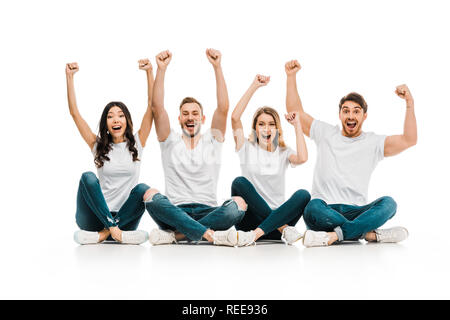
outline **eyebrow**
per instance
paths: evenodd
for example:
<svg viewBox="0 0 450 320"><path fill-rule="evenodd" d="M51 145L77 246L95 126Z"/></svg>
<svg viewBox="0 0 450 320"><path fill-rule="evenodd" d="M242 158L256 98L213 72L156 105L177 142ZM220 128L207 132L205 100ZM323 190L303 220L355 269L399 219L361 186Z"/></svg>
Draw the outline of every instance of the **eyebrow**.
<svg viewBox="0 0 450 320"><path fill-rule="evenodd" d="M342 106L342 109L350 109L350 107L348 106ZM362 107L358 106L356 106L352 108L356 109L357 107L358 109L362 109Z"/></svg>

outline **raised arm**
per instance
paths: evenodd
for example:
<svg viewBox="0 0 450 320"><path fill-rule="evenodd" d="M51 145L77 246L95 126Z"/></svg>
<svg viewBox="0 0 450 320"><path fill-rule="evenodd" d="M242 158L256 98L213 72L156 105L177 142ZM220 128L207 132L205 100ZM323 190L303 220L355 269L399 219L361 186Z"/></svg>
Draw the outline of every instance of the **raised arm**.
<svg viewBox="0 0 450 320"><path fill-rule="evenodd" d="M261 75L257 75L252 83L245 93L241 98L232 112L231 119L234 138L236 145L236 150L240 150L244 143L245 139L243 128L241 121L241 117L247 106L251 98L258 88L266 85L270 82L270 77Z"/></svg>
<svg viewBox="0 0 450 320"><path fill-rule="evenodd" d="M395 93L401 98L405 100L406 104L406 114L405 116L403 134L401 135L397 135L389 136L385 139L384 150L384 157L395 155L405 150L410 147L414 146L417 142L417 127L415 115L414 110L414 101L409 89L406 85L401 85L396 87Z"/></svg>
<svg viewBox="0 0 450 320"><path fill-rule="evenodd" d="M226 130L227 117L229 106L229 102L228 93L221 65L221 55L220 51L212 49L207 49L206 54L209 61L212 65L214 69L216 81L217 107L212 118L211 131L216 140L223 143L224 139Z"/></svg>
<svg viewBox="0 0 450 320"><path fill-rule="evenodd" d="M164 82L166 69L172 58L172 54L168 51L163 51L156 56L157 70L153 90L152 103L151 107L155 124L155 128L158 139L161 142L166 140L170 133L170 123L167 112L164 107Z"/></svg>
<svg viewBox="0 0 450 320"><path fill-rule="evenodd" d="M289 155L289 162L292 164L297 165L305 163L308 159L308 155L307 148L303 133L302 124L298 112L292 112L285 115L286 120L292 125L294 126L296 137L296 154Z"/></svg>
<svg viewBox="0 0 450 320"><path fill-rule="evenodd" d="M298 92L297 87L296 76L297 72L301 69L301 67L297 60L291 60L285 64L285 69L287 76L286 106L288 113L295 112L299 112L300 120L302 123L302 128L304 133L309 137L311 125L314 119L308 114L304 111Z"/></svg>
<svg viewBox="0 0 450 320"><path fill-rule="evenodd" d="M153 116L151 106L154 80L153 73L153 68L149 60L150 59L142 59L138 61L139 65L139 69L146 71L148 94L148 98L147 109L143 117L142 123L140 128L138 132L141 143L144 148L145 145L151 130L153 120Z"/></svg>
<svg viewBox="0 0 450 320"><path fill-rule="evenodd" d="M91 150L94 146L96 139L96 135L92 131L87 123L82 117L79 111L77 106L74 85L74 74L79 70L78 63L67 63L65 71L66 73L67 91L69 110L72 117L83 139L87 143Z"/></svg>

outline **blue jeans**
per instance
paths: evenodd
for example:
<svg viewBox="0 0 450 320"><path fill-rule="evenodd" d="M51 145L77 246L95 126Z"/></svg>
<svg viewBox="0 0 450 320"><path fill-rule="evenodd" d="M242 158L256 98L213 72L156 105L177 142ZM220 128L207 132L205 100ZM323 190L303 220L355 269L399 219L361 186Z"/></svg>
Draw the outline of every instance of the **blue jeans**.
<svg viewBox="0 0 450 320"><path fill-rule="evenodd" d="M303 214L304 209L310 200L310 195L308 191L304 190L298 190L285 202L281 206L276 209L272 210L265 201L258 193L250 181L244 177L238 177L232 182L231 192L232 196L239 196L244 199L248 206L245 216L240 223L235 226L242 231L249 231L258 228L262 229L265 234L261 239L273 239L280 240L281 234L276 229L286 224L290 226L295 226Z"/></svg>
<svg viewBox="0 0 450 320"><path fill-rule="evenodd" d="M117 212L110 212L104 197L97 176L92 172L84 172L81 177L77 197L76 222L80 229L88 231L100 231L106 228L117 227L125 231L136 230L143 214L145 210L143 199L145 193L150 187L145 184L138 184L131 190L130 195L127 200Z"/></svg>
<svg viewBox="0 0 450 320"><path fill-rule="evenodd" d="M395 215L397 206L395 201L390 197L386 196L380 198L365 206L360 206L341 204L328 204L324 201L320 199L312 199L305 209L304 219L307 226L314 231L336 232L340 241L347 240L355 240L364 238L366 233L375 230L384 224Z"/></svg>
<svg viewBox="0 0 450 320"><path fill-rule="evenodd" d="M145 205L150 215L159 227L163 229L177 230L183 234L189 239L193 241L197 241L201 240L203 235L208 229L217 230L226 230L233 226L241 220L245 213L244 211L240 210L235 201L231 199L226 201L220 207L213 207L206 205L194 203L190 204L184 204L176 206L171 203L168 198L160 193L156 193L151 200L146 202Z"/></svg>

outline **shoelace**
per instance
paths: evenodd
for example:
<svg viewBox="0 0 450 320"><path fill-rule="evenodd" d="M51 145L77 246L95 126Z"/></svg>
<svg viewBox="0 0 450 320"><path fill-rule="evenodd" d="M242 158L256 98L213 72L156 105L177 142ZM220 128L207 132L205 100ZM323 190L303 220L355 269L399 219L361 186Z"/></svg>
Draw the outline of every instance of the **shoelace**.
<svg viewBox="0 0 450 320"><path fill-rule="evenodd" d="M253 237L251 241L246 244L242 245L245 246L255 245L256 247L255 237L256 237L254 233L251 233ZM239 232L237 232L237 241L238 239L237 243L239 244ZM248 234L247 232L246 234Z"/></svg>
<svg viewBox="0 0 450 320"><path fill-rule="evenodd" d="M229 233L219 233L219 235L216 234L219 232L214 232L213 236L212 234L213 242L215 244L220 244L229 243L228 237ZM238 241L237 242L236 240L236 245L232 246L234 247L238 247ZM238 240L238 233L236 233L237 237L237 240Z"/></svg>
<svg viewBox="0 0 450 320"><path fill-rule="evenodd" d="M161 230L158 234L159 234L159 240L166 241L174 242L177 243L174 233L166 231Z"/></svg>

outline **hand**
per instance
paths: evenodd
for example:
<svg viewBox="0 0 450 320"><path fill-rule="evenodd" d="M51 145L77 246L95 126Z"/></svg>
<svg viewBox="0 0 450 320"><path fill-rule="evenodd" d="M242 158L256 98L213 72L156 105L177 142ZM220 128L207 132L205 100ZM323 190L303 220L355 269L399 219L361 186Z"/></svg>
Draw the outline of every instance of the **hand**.
<svg viewBox="0 0 450 320"><path fill-rule="evenodd" d="M266 86L270 81L270 76L266 76L258 74L255 78L252 84L258 88L264 86Z"/></svg>
<svg viewBox="0 0 450 320"><path fill-rule="evenodd" d="M149 59L145 58L147 59L142 59L138 60L139 68L141 70L143 70L148 72L152 72L153 70L152 64L150 63Z"/></svg>
<svg viewBox="0 0 450 320"><path fill-rule="evenodd" d="M396 91L395 92L400 98L404 99L408 102L412 102L413 100L411 93L407 85L403 84L396 87Z"/></svg>
<svg viewBox="0 0 450 320"><path fill-rule="evenodd" d="M66 70L65 68L66 75L70 75L73 76L79 69L78 65L75 61L74 63L67 63L66 66Z"/></svg>
<svg viewBox="0 0 450 320"><path fill-rule="evenodd" d="M170 62L172 57L172 53L169 51L167 50L160 53L156 56L156 60L158 68L165 70Z"/></svg>
<svg viewBox="0 0 450 320"><path fill-rule="evenodd" d="M289 112L289 113L285 115L286 120L292 125L295 126L300 124L300 117L298 112L296 111L294 112Z"/></svg>
<svg viewBox="0 0 450 320"><path fill-rule="evenodd" d="M285 71L287 75L293 75L297 73L301 68L301 66L297 60L290 60L292 61L288 61L285 65Z"/></svg>
<svg viewBox="0 0 450 320"><path fill-rule="evenodd" d="M219 67L221 63L221 55L220 51L213 49L212 50L211 48L206 50L206 54L209 61L213 66L215 68Z"/></svg>

